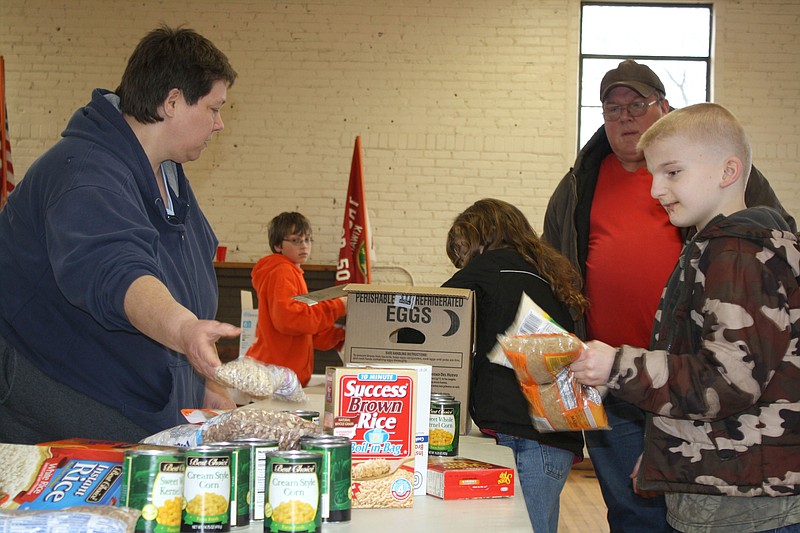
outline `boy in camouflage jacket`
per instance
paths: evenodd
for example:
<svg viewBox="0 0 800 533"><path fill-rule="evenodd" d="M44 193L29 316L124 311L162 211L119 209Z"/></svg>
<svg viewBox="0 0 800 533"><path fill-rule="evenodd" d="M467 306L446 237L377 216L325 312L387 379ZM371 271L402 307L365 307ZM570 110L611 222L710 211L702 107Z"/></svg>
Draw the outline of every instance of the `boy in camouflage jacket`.
<svg viewBox="0 0 800 533"><path fill-rule="evenodd" d="M700 104L672 112L654 124L639 140L653 178L651 194L662 204L676 227L695 227L698 233L687 243L662 295L654 326L650 350L626 346L615 348L594 340L571 367L579 383L609 386L609 392L649 412L643 456L637 472L631 474L638 491L666 491L669 524L684 532L733 531L739 532L800 531L800 287L800 245L779 214L767 207L745 208L744 191L751 163L750 146L742 127L732 114L717 104Z"/></svg>

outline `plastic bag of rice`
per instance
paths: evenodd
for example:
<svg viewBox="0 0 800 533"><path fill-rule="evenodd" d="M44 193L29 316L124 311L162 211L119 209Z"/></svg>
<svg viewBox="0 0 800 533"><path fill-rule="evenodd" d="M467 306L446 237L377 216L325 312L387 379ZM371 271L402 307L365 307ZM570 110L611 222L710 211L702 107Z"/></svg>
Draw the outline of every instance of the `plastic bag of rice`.
<svg viewBox="0 0 800 533"><path fill-rule="evenodd" d="M498 340L513 368L522 392L528 403L530 418L535 428L542 432L609 429L608 419L602 403L602 396L596 388L577 383L568 367L579 355L585 344L572 334L540 334L520 335L512 337L498 336Z"/></svg>

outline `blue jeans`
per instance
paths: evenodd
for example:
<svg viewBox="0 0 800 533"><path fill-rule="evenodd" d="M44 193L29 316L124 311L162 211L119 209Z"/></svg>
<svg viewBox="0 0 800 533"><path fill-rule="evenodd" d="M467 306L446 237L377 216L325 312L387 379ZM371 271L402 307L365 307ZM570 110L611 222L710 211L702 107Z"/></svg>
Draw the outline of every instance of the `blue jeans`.
<svg viewBox="0 0 800 533"><path fill-rule="evenodd" d="M800 533L800 523L791 525L763 531L758 533Z"/></svg>
<svg viewBox="0 0 800 533"><path fill-rule="evenodd" d="M531 525L535 533L556 533L558 529L560 495L572 466L575 455L567 450L540 444L538 441L497 433L497 443L513 450L518 475Z"/></svg>
<svg viewBox="0 0 800 533"><path fill-rule="evenodd" d="M632 481L629 477L643 448L645 414L637 407L609 395L603 401L612 430L585 431L585 436L588 450L597 475L604 500L608 510L607 519L611 533L653 533L674 531L666 521L666 504L663 496L652 498L642 498L633 492Z"/></svg>

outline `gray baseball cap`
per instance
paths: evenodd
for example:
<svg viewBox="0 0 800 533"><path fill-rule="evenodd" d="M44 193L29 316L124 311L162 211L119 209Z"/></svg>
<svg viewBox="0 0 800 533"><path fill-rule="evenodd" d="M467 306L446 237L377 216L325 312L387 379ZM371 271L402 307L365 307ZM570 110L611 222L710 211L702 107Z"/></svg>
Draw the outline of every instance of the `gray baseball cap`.
<svg viewBox="0 0 800 533"><path fill-rule="evenodd" d="M619 63L618 67L607 72L602 80L600 88L600 98L601 102L605 101L610 91L615 88L620 86L627 87L635 91L643 97L647 98L652 95L654 91L659 91L663 97L667 94L659 77L646 65L640 64L633 60L625 60Z"/></svg>

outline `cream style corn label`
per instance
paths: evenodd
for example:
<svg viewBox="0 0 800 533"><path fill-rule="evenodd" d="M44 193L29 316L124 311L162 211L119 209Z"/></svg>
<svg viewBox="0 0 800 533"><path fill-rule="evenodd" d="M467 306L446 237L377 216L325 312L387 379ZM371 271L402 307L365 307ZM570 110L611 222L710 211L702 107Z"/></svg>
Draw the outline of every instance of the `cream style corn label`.
<svg viewBox="0 0 800 533"><path fill-rule="evenodd" d="M319 477L321 468L322 455L318 453L295 451L280 451L268 453L267 502L265 506L265 521L264 530L270 532L290 532L301 531L308 532L319 531L321 520L319 508L321 494Z"/></svg>
<svg viewBox="0 0 800 533"><path fill-rule="evenodd" d="M184 496L186 503L181 528L181 532L206 531L230 531L229 508L231 489L231 472L232 456L231 451L204 447L199 447L186 450L186 464L184 484Z"/></svg>
<svg viewBox="0 0 800 533"><path fill-rule="evenodd" d="M348 437L351 441L352 461L352 504L353 508L374 507L407 507L412 506L415 444L415 417L416 371L408 369L389 369L375 368L363 369L329 368L326 391L325 427L335 435Z"/></svg>

